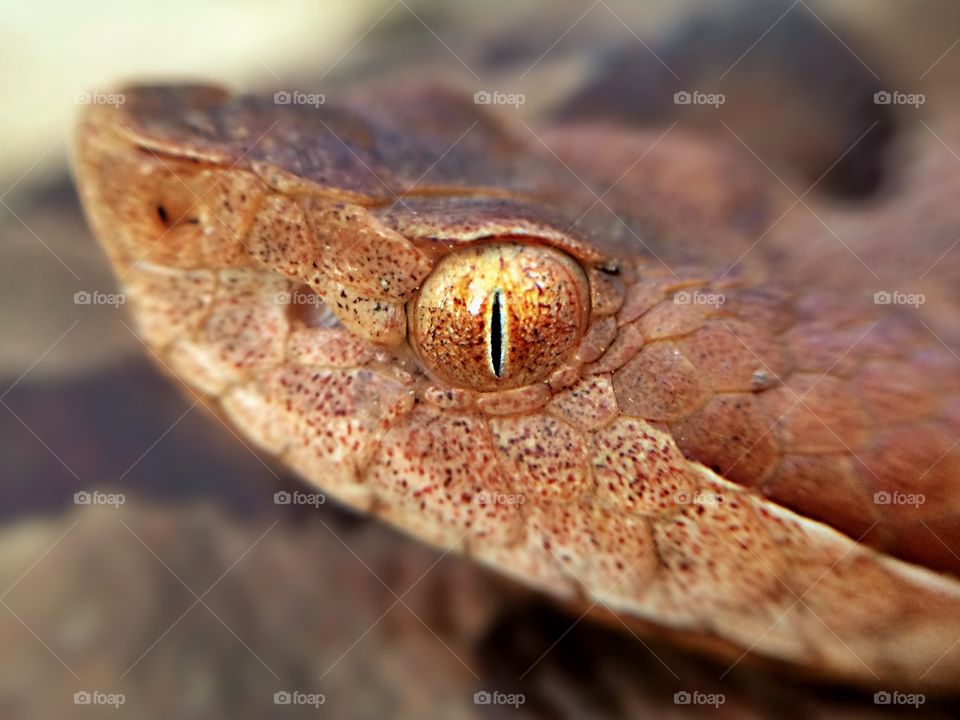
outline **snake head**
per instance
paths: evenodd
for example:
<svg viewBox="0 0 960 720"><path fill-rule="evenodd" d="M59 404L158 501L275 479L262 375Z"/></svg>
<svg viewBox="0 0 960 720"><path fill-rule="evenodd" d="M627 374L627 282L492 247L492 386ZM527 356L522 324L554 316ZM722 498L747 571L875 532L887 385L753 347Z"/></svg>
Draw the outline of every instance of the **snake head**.
<svg viewBox="0 0 960 720"><path fill-rule="evenodd" d="M130 88L117 106L89 106L81 120L74 154L78 184L88 217L117 270L139 330L158 361L261 448L337 498L437 545L462 551L561 599L601 611L632 628L651 623L724 647L735 658L748 649L849 677L897 679L938 666L937 682L955 682L960 589L955 581L898 561L854 541L875 528L909 559L956 568L957 553L917 539L933 525L956 547L957 368L915 322L828 300L814 291L819 279L799 257L796 227L757 246L772 202L756 181L745 182L696 142L681 138L636 150L632 136L608 137L607 161L627 153L660 161L659 170L617 189L626 216L642 216L645 238L619 216L598 223L592 209L606 210L602 196L585 195L553 162L468 101L443 92L401 92L312 107L194 86ZM685 262L691 255L715 265L748 255L777 282L761 286ZM886 493L913 486L928 492L932 502L912 509L869 502L868 487ZM596 134L579 137L586 157L597 155ZM868 607L849 601L852 587L861 588ZM875 664L851 662L851 646Z"/></svg>
<svg viewBox="0 0 960 720"><path fill-rule="evenodd" d="M527 161L522 182L503 182L518 174L514 141L455 95L435 94L418 97L415 117L408 106L393 109L388 122L361 101L346 108L277 107L266 98L232 98L217 87L133 87L122 92L124 104L90 107L82 119L75 156L79 183L91 223L119 269L134 274L147 267L202 274L212 270L266 269L289 282L288 295L318 296L301 304L323 304L342 326L363 340L395 349L408 344L423 370L442 385L483 392L529 386L572 361L591 326L617 309L624 290L616 277L617 262L574 228L577 218L566 218L536 201L548 170ZM436 161L436 131L466 114L475 137L461 138ZM390 151L400 141L402 162Z"/></svg>

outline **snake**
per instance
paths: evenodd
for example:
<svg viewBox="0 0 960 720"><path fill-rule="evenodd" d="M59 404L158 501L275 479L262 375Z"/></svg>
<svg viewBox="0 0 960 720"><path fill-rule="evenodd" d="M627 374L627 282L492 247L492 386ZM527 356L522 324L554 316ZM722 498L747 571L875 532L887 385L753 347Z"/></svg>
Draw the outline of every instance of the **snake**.
<svg viewBox="0 0 960 720"><path fill-rule="evenodd" d="M444 551L458 552L559 601L573 613L642 637L656 635L719 657L768 663L845 683L951 692L960 687L960 363L955 352L958 256L938 252L957 212L960 167L929 135L915 138L898 187L881 203L854 209L792 190L737 142L723 143L675 128L635 129L589 121L530 125L448 87L427 85L359 89L314 105L204 85L136 85L118 91L124 102L86 106L75 134L73 166L85 213L115 272L138 333L157 365L263 454L279 461L321 492ZM939 138L960 124L944 121ZM929 260L918 249L939 248Z"/></svg>

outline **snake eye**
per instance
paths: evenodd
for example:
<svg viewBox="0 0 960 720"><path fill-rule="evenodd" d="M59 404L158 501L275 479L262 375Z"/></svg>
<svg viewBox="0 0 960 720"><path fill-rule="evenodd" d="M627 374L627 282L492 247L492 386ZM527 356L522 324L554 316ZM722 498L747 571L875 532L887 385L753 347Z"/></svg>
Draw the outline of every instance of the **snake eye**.
<svg viewBox="0 0 960 720"><path fill-rule="evenodd" d="M540 246L506 243L474 246L445 256L424 282L417 297L407 306L412 342L421 359L435 375L452 384L483 391L502 390L529 384L545 378L570 355L582 338L588 318L588 282L581 267L568 256L556 250Z"/></svg>

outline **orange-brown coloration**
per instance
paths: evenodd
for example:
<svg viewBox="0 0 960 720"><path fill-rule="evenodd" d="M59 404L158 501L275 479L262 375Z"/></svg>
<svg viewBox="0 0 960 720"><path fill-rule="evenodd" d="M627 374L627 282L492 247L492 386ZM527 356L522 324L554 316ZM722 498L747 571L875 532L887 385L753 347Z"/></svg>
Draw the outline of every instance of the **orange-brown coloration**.
<svg viewBox="0 0 960 720"><path fill-rule="evenodd" d="M610 379L606 376L593 376L584 379L574 386L556 394L547 408L550 413L584 430L593 430L609 423L619 416L619 409Z"/></svg>
<svg viewBox="0 0 960 720"><path fill-rule="evenodd" d="M448 383L486 391L514 388L542 380L568 357L583 334L589 310L587 281L579 267L565 255L546 247L498 243L461 250L442 258L408 307L413 346L430 372Z"/></svg>
<svg viewBox="0 0 960 720"><path fill-rule="evenodd" d="M708 390L698 376L694 367L680 352L674 343L666 341L646 345L627 363L614 374L613 380L618 402L624 412L657 421L677 420L687 416L708 399Z"/></svg>
<svg viewBox="0 0 960 720"><path fill-rule="evenodd" d="M585 178L610 188L611 217L562 170L465 100L442 92L400 93L315 109L230 96L214 88L130 88L123 106L89 105L81 122L76 152L79 187L91 222L118 271L140 332L165 365L261 447L340 500L371 512L429 542L466 551L479 561L561 598L600 603L623 617L694 635L855 681L957 688L960 672L960 364L948 348L951 325L917 310L874 305L861 257L896 277L897 264L875 254L888 227L929 228L929 208L898 198L894 220L883 209L859 214L854 225L842 212L820 208L844 233L844 248L807 220L782 211L792 203L735 156L676 132L664 137L581 128L554 130L555 150ZM501 290L501 377L492 371L491 293ZM960 193L960 174L926 158L947 198ZM825 257L819 267L806 256L813 247Z"/></svg>
<svg viewBox="0 0 960 720"><path fill-rule="evenodd" d="M499 418L491 421L490 426L494 441L508 476L514 479L515 487L533 500L536 495L549 502L574 502L593 489L589 465L590 455L586 439L581 433L559 420L543 415L522 415L517 417Z"/></svg>

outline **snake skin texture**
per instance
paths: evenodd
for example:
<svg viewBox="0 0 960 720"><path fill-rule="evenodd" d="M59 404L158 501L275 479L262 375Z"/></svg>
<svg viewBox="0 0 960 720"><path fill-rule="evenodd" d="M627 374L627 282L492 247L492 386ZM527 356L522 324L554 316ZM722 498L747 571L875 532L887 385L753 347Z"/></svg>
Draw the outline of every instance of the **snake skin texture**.
<svg viewBox="0 0 960 720"><path fill-rule="evenodd" d="M638 133L591 123L533 130L504 123L453 93L430 89L357 96L315 109L204 87L145 87L125 90L125 105L89 107L76 138L77 179L88 215L115 268L140 332L160 365L261 448L331 495L445 549L451 548L629 630L655 627L734 658L748 652L857 682L949 687L960 681L960 445L960 363L954 354L957 263L948 259L923 277L902 256L911 244L929 248L929 266L945 248L960 168L919 150L911 174L930 194L901 193L881 206L855 212L791 194L744 149L683 135ZM498 393L447 385L426 371L408 343L406 307L440 258L475 243L547 244L579 262L590 285L590 323L568 361L541 381ZM883 302L892 292L923 294L923 307Z"/></svg>

